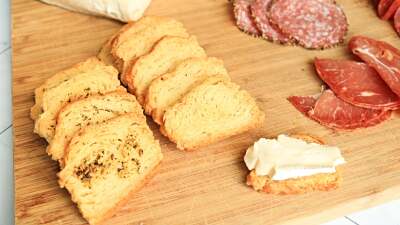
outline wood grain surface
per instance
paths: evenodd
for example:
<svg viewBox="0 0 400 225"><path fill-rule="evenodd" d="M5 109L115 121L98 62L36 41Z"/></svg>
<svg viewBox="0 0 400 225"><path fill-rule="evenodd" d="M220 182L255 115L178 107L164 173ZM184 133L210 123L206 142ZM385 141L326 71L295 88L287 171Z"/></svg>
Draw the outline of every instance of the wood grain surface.
<svg viewBox="0 0 400 225"><path fill-rule="evenodd" d="M105 224L168 225L233 224L237 225L302 224L315 224L388 200L400 197L400 119L397 112L391 120L375 127L348 132L333 132L306 118L287 102L286 96L314 94L320 90L321 83L313 69L312 62L314 57L353 58L345 45L322 51L310 51L299 47L283 46L249 36L239 31L234 24L231 5L225 0L203 0L199 1L177 0L154 0L146 15L170 16L183 22L190 33L196 35L209 55L223 59L234 81L250 92L266 114L266 119L259 129L234 137L192 153L182 152L160 134L156 125L148 118L150 126L161 143L165 158L158 173L146 187L132 197L124 207L117 211L116 216L106 221ZM16 224L86 224L65 190L59 188L57 182L58 165L45 154L46 143L32 132L33 124L29 117L29 110L33 103L33 90L47 78L57 72L96 54L103 42L123 25L111 20L69 12L31 0L12 0L13 36L13 88L15 151ZM326 193L320 192L297 196L276 196L258 193L245 185L246 168L242 160L246 148L260 137L272 137L282 133L307 133L321 137L328 143L339 146L348 162L343 168L344 183L340 189ZM339 0L348 17L350 28L346 41L352 36L357 34L387 41L400 48L400 41L389 23L378 19L371 2L366 0Z"/></svg>

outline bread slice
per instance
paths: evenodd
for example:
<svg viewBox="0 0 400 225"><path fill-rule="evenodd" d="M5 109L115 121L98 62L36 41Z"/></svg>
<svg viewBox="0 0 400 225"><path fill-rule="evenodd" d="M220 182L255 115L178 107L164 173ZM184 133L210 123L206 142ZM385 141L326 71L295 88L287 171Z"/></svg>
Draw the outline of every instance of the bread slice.
<svg viewBox="0 0 400 225"><path fill-rule="evenodd" d="M188 58L197 57L205 57L206 54L203 48L198 44L197 40L193 35L189 38L175 37L168 36L163 38L156 44L151 52L143 56L139 57L137 61L130 66L125 75L126 80L128 84L129 90L135 94L141 104L144 103L145 92L153 79L154 79L174 68L182 61Z"/></svg>
<svg viewBox="0 0 400 225"><path fill-rule="evenodd" d="M145 105L145 110L147 114L152 115L153 119L159 124L161 124L164 113L168 107L173 105L192 89L210 77L217 76L224 81L231 81L227 71L225 68L222 61L216 58L190 58L179 64L174 71L165 74L153 80L147 91Z"/></svg>
<svg viewBox="0 0 400 225"><path fill-rule="evenodd" d="M109 73L114 73L115 69L111 67L107 66L96 58L92 57L85 61L77 64L70 68L60 72L49 78L39 87L35 89L35 105L31 109L31 119L36 120L43 111L42 107L43 99L43 94L47 89L51 89L63 82L78 74L83 73L97 69L103 70Z"/></svg>
<svg viewBox="0 0 400 225"><path fill-rule="evenodd" d="M245 91L239 90L239 86L233 83L216 80L209 78L202 84L196 87L184 97L181 101L170 108L165 112L161 129L162 133L169 137L169 139L176 143L179 149L192 150L197 148L245 131L257 126L263 122L264 118L264 113L258 108L254 99Z"/></svg>
<svg viewBox="0 0 400 225"><path fill-rule="evenodd" d="M130 32L131 34L125 41L120 38L113 42L111 53L115 59L116 65L120 70L122 75L126 69L128 64L132 61L141 56L149 52L157 41L159 41L162 37L167 36L188 37L189 35L181 22L170 18L158 17L145 17L140 20L132 26L131 25L130 30L136 30L135 33ZM142 25L143 22L149 25L143 29L138 30L137 27ZM125 83L125 79L123 74L122 77L122 82Z"/></svg>
<svg viewBox="0 0 400 225"><path fill-rule="evenodd" d="M51 143L47 148L47 153L52 156L52 160L62 160L64 156L64 150L74 134L89 125L100 123L120 115L131 112L136 113L138 118L141 118L145 122L146 120L141 107L134 96L124 91L116 91L102 95L94 95L87 98L75 101L63 107L58 115L54 138L53 138Z"/></svg>
<svg viewBox="0 0 400 225"><path fill-rule="evenodd" d="M103 123L88 126L83 130L74 136L66 150L65 162L65 166L59 174L59 183L61 187L65 187L70 193L73 201L76 202L84 218L91 224L97 224L108 217L113 215L117 207L122 205L129 197L133 193L139 189L151 176L162 159L162 155L159 143L154 138L152 133L146 123L143 123L142 116L138 117L136 113L129 113L114 118Z"/></svg>
<svg viewBox="0 0 400 225"><path fill-rule="evenodd" d="M282 195L289 194L300 194L307 193L313 191L327 191L332 190L338 188L342 181L340 170L337 169L336 173L324 174L318 174L310 176L293 179L282 180L278 181L276 180L272 180L271 176L257 176L253 169L247 177L247 185L252 186L255 190L273 194L278 194ZM324 144L320 139L313 137L309 135L299 134L294 135L290 135L291 137L304 140L304 141L312 143Z"/></svg>
<svg viewBox="0 0 400 225"><path fill-rule="evenodd" d="M97 58L105 64L108 65L115 65L115 59L111 53L112 48L112 44L115 39L119 33L119 32L115 34L112 37L106 41L100 50L97 55Z"/></svg>
<svg viewBox="0 0 400 225"><path fill-rule="evenodd" d="M63 79L56 85L46 88L41 97L41 105L43 111L35 122L35 128L34 132L45 138L50 144L53 137L56 124L56 117L61 108L66 104L75 100L95 94L102 94L120 89L122 88L118 79L118 72L113 67L101 66L84 72L80 71L72 76L72 74L67 78Z"/></svg>

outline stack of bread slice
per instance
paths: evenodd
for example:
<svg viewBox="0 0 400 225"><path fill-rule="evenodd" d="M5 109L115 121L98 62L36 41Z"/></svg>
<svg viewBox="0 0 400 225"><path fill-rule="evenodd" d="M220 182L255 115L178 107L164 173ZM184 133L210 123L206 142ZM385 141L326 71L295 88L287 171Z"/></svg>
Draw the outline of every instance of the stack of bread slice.
<svg viewBox="0 0 400 225"><path fill-rule="evenodd" d="M147 124L142 108L133 95L128 93L120 83L117 70L113 67L105 64L93 57L53 76L46 80L44 84L35 90L35 104L31 110L31 116L35 121L35 132L48 141L47 153L55 160L59 161L62 171L58 174L60 186L64 187L71 193L72 199L78 206L84 217L92 224L96 224L112 214L116 207L122 204L129 194L136 190L148 180L161 160L162 155L159 143L154 138L152 133Z"/></svg>
<svg viewBox="0 0 400 225"><path fill-rule="evenodd" d="M205 51L199 44L196 37L188 34L181 23L169 18L147 16L136 22L127 24L105 44L98 55L99 60L113 65L119 70L122 83L128 87L129 92L135 94L139 102L145 109L146 114L152 116L155 122L161 126L162 133L175 143L179 149L192 150L248 130L263 123L264 114L257 106L255 101L248 93L232 82L221 60L206 55Z"/></svg>

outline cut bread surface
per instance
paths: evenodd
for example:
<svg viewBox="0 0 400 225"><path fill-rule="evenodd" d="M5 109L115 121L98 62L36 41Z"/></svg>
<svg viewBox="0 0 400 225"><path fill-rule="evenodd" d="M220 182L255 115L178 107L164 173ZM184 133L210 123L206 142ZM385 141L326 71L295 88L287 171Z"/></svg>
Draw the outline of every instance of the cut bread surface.
<svg viewBox="0 0 400 225"><path fill-rule="evenodd" d="M337 167L335 173L325 173L317 174L309 176L290 179L284 180L272 180L271 176L268 175L264 176L258 176L255 172L255 170L250 171L249 175L247 177L247 185L252 186L254 190L272 194L286 195L287 194L302 194L314 191L327 191L336 189L341 185L342 180L340 172ZM316 137L304 134L293 134L289 136L291 137L303 140L310 143L325 144L322 140Z"/></svg>
<svg viewBox="0 0 400 225"><path fill-rule="evenodd" d="M111 53L116 60L116 63L122 74L124 74L126 69L130 62L135 60L139 57L149 52L153 47L155 43L165 36L189 37L189 35L186 31L182 23L176 20L170 18L156 17L147 17L139 21L129 28L137 31L134 33L130 32L131 34L124 40L119 40L114 42L112 48ZM141 26L144 20L148 20L147 21L148 26L143 29L137 29L137 26ZM125 84L125 79L123 75L122 80Z"/></svg>
<svg viewBox="0 0 400 225"><path fill-rule="evenodd" d="M97 224L112 214L121 203L126 200L130 193L137 190L147 180L161 160L162 155L159 143L154 138L152 133L148 127L136 113L129 113L124 115L119 116L100 124L90 125L73 137L66 151L65 166L63 170L58 174L60 186L66 188L70 193L73 201L76 202L83 216L88 220L90 224Z"/></svg>
<svg viewBox="0 0 400 225"><path fill-rule="evenodd" d="M228 73L223 64L222 60L211 57L209 58L192 58L185 60L176 67L176 69L159 77L152 81L147 91L145 105L146 114L152 115L153 119L159 124L161 124L165 110L177 102L192 89L210 77L217 76L224 81L230 81Z"/></svg>
<svg viewBox="0 0 400 225"><path fill-rule="evenodd" d="M264 118L264 114L257 106L255 101L246 91L240 90L238 85L230 82L224 82L217 79L209 78L186 95L181 101L165 111L161 131L171 140L176 143L179 149L191 150L243 132L255 127L263 122Z"/></svg>
<svg viewBox="0 0 400 225"><path fill-rule="evenodd" d="M56 123L56 118L61 108L66 104L75 100L95 94L102 94L120 89L122 88L118 79L118 72L112 66L100 66L90 70L84 71L80 71L63 79L55 85L47 87L43 92L41 98L41 107L43 112L41 113L35 122L35 132L45 139L50 143L53 137ZM101 65L105 65L102 62Z"/></svg>
<svg viewBox="0 0 400 225"><path fill-rule="evenodd" d="M125 77L128 84L129 90L135 94L139 102L143 104L144 102L145 93L152 80L164 74L178 65L182 61L188 58L197 57L205 57L206 55L204 49L198 44L197 40L193 35L189 38L175 37L168 36L163 38L156 44L151 52L138 58L134 64L129 68Z"/></svg>
<svg viewBox="0 0 400 225"><path fill-rule="evenodd" d="M141 107L134 96L122 90L104 94L106 95L95 95L84 99L78 100L66 105L59 113L57 119L57 123L54 137L46 152L51 156L53 160L62 160L64 156L64 150L74 134L89 125L104 122L114 117L127 113L133 112L144 121L146 120Z"/></svg>
<svg viewBox="0 0 400 225"><path fill-rule="evenodd" d="M114 73L114 68L106 66L105 64L101 62L95 57L91 57L85 61L77 64L70 68L57 73L51 77L46 80L42 85L35 89L35 105L31 109L31 119L36 120L43 111L42 107L43 101L43 95L46 90L53 88L63 82L69 79L77 74L84 73L96 69L100 69L108 72L109 73Z"/></svg>

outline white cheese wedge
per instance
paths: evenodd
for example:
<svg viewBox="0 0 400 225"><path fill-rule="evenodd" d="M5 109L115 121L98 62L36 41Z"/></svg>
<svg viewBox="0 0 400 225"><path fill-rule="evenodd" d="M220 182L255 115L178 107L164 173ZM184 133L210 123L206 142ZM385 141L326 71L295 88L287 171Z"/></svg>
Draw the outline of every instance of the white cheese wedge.
<svg viewBox="0 0 400 225"><path fill-rule="evenodd" d="M341 150L337 147L322 145L315 143L308 143L302 140L290 137L286 135L280 135L275 139L268 139L262 138L249 147L245 155L244 160L249 170L255 169L256 174L259 176L264 176L268 175L272 177L272 180L283 180L308 176L324 173L336 173L336 166L346 163L341 154Z"/></svg>
<svg viewBox="0 0 400 225"><path fill-rule="evenodd" d="M150 4L151 0L40 0L49 4L54 5L73 11L90 14L109 17L118 20L125 22L131 21L135 21L142 17L144 12Z"/></svg>

